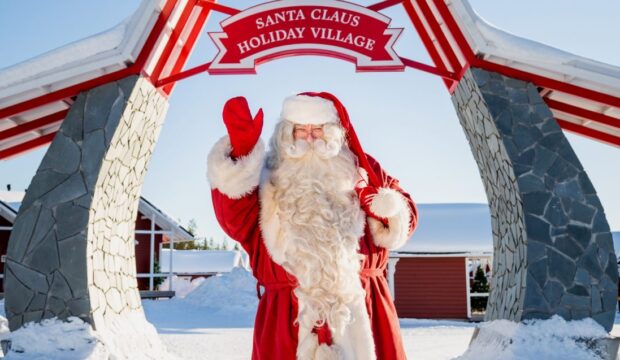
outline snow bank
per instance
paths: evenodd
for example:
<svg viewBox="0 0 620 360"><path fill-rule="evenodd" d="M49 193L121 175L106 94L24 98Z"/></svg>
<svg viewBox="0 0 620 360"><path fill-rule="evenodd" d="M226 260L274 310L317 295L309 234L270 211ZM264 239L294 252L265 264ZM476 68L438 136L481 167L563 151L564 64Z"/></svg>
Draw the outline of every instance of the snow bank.
<svg viewBox="0 0 620 360"><path fill-rule="evenodd" d="M6 355L5 359L109 359L110 354L99 337L95 333L89 324L76 317L70 317L67 322L56 319L47 319L39 323L28 323L18 330L2 337L11 339L11 349Z"/></svg>
<svg viewBox="0 0 620 360"><path fill-rule="evenodd" d="M608 338L608 333L592 319L585 319L577 321L566 321L557 315L547 320L534 320L517 323L506 320L499 320L483 323L479 327L480 331L477 337L464 354L456 359L463 360L490 360L501 359L505 360L530 359L561 360L568 359L597 360L602 358L595 349L587 348L586 340Z"/></svg>
<svg viewBox="0 0 620 360"><path fill-rule="evenodd" d="M159 286L159 290L166 291L171 290L175 291L175 297L180 298L184 298L188 294L193 291L199 286L206 280L203 276L190 281L188 278L175 276L172 277L172 289L170 289L169 279L165 278L164 282Z"/></svg>
<svg viewBox="0 0 620 360"><path fill-rule="evenodd" d="M235 268L229 273L218 276L209 277L194 290L186 295L182 301L186 303L203 307L207 307L213 311L230 313L245 312L255 312L258 304L258 300L256 290L256 281L250 272L242 268Z"/></svg>
<svg viewBox="0 0 620 360"><path fill-rule="evenodd" d="M107 329L96 331L87 323L76 317L69 317L65 322L56 318L46 319L38 323L30 322L14 332L9 331L8 322L5 316L4 300L0 300L0 340L9 339L11 343L11 350L6 354L5 359L36 359L55 360L84 359L88 360L111 359L117 360L124 359L175 359L162 346L155 327L148 323L142 313L135 312L123 315L123 320L117 324L106 323Z"/></svg>
<svg viewBox="0 0 620 360"><path fill-rule="evenodd" d="M215 328L245 328L253 326L258 302L256 291L256 281L250 272L242 268L235 268L232 272L208 278L201 282L183 297L175 297L169 300L143 300L142 302L147 319L158 328L160 334L173 334L184 333L178 329ZM197 283L195 279L190 286ZM173 279L173 286L176 286Z"/></svg>

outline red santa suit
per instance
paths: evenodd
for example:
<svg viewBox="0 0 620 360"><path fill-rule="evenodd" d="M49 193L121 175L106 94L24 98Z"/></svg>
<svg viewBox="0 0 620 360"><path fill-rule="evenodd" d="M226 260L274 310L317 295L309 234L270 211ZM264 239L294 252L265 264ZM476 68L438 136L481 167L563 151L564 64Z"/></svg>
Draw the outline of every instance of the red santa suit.
<svg viewBox="0 0 620 360"><path fill-rule="evenodd" d="M346 138L360 164L359 177L351 186L351 194L356 186L358 191L371 182L375 182L376 192L350 230L356 240L355 247L342 250L350 252L355 266L339 264L342 274L323 274L324 280L333 275L338 279L357 279L341 285L348 293L340 297L340 308L327 311L334 323L340 323L337 330L329 320L310 325L305 319L311 319L321 304L331 304L329 295L316 295L320 301L314 302L312 290L304 292L298 280L312 281L312 274L304 273L303 261L289 262L290 254L299 253L286 225L287 211L277 200L277 182L271 180L270 170L265 170L265 147L259 140L249 153L234 160L231 156L231 142L228 135L219 140L208 156L208 176L212 189L212 200L216 216L224 231L232 238L239 242L249 255L251 268L256 279L260 298L255 321L252 360L333 359L406 359L398 319L386 279L386 268L390 249L398 248L406 242L417 224L417 210L409 194L403 191L396 180L388 175L375 160L362 152L343 107L333 96L312 94L318 100L309 105L298 100L308 100L302 95L285 100L282 115L283 121L289 118L298 123L321 123L328 116L340 121L346 131Z"/></svg>

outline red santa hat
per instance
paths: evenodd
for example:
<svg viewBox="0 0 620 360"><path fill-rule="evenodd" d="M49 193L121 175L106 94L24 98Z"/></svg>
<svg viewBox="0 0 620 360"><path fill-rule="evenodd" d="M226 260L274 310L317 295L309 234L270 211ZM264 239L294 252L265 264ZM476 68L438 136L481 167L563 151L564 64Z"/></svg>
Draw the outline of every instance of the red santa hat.
<svg viewBox="0 0 620 360"><path fill-rule="evenodd" d="M360 166L366 170L370 184L377 187L381 186L377 176L370 165L353 128L348 113L342 103L332 94L325 92L306 92L286 98L283 104L281 118L299 124L308 124L317 125L329 123L335 123L339 121L345 132L348 145L352 152L357 156Z"/></svg>

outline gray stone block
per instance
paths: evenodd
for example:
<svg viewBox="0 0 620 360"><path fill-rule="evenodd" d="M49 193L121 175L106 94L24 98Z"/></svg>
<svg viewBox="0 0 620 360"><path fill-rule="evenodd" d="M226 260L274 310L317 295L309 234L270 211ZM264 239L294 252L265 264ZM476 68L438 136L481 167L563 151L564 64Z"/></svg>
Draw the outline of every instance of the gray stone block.
<svg viewBox="0 0 620 360"><path fill-rule="evenodd" d="M540 218L526 213L525 224L527 231L528 238L545 244L552 245L550 233L550 225L546 222Z"/></svg>
<svg viewBox="0 0 620 360"><path fill-rule="evenodd" d="M23 285L27 287L30 291L35 292L45 293L49 290L49 285L46 279L46 275L32 268L27 267L20 263L16 262L9 258L8 257L6 264L10 270L12 277L10 278L16 280ZM12 307L10 311L14 312L16 311ZM10 288L6 288L7 295Z"/></svg>
<svg viewBox="0 0 620 360"><path fill-rule="evenodd" d="M40 197L41 203L45 206L50 208L58 204L67 202L80 197L88 192L84 183L83 178L80 173L75 173L62 183L44 195Z"/></svg>
<svg viewBox="0 0 620 360"><path fill-rule="evenodd" d="M557 279L567 288L571 287L577 268L574 262L570 259L560 253L556 251L548 251L549 261L549 275Z"/></svg>
<svg viewBox="0 0 620 360"><path fill-rule="evenodd" d="M568 257L572 259L577 259L583 252L580 246L570 236L566 235L563 235L556 237L554 242L556 249L564 254Z"/></svg>
<svg viewBox="0 0 620 360"><path fill-rule="evenodd" d="M112 107L117 99L123 95L119 90L116 83L112 82L98 87L91 90L87 93L84 109L84 113L83 126L85 134L98 129L103 129L108 119Z"/></svg>
<svg viewBox="0 0 620 360"><path fill-rule="evenodd" d="M36 222L38 218L41 208L40 206L34 206L27 208L23 208L23 204L18 213L22 221L14 223L11 233L11 238L19 239L12 242L7 251L7 257L16 261L21 261L27 253L27 250L34 231Z"/></svg>
<svg viewBox="0 0 620 360"><path fill-rule="evenodd" d="M89 214L89 210L87 210L70 202L66 202L56 207L58 215L56 220L58 241L60 241L78 234L84 230L88 224Z"/></svg>
<svg viewBox="0 0 620 360"><path fill-rule="evenodd" d="M63 132L59 132L55 137L55 141L53 141L42 162L53 164L53 167L49 166L49 168L58 173L63 174L72 174L77 171L80 163L81 155L80 147L71 138L66 136Z"/></svg>
<svg viewBox="0 0 620 360"><path fill-rule="evenodd" d="M40 272L45 275L50 274L53 270L58 268L59 264L59 255L57 251L55 233L51 228L47 235L41 242L24 257L24 262L31 264Z"/></svg>
<svg viewBox="0 0 620 360"><path fill-rule="evenodd" d="M564 286L555 280L549 280L545 285L544 290L543 288L543 293L548 304L553 308L558 306L565 291Z"/></svg>

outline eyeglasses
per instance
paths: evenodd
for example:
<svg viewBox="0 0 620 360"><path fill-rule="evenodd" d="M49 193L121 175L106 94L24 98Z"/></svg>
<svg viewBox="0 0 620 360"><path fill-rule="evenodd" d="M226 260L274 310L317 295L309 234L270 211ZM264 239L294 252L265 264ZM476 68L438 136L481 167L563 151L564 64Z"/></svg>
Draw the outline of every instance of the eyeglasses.
<svg viewBox="0 0 620 360"><path fill-rule="evenodd" d="M307 139L310 137L314 139L319 139L323 138L324 133L323 132L323 126L309 125L295 125L293 130L293 134L295 139Z"/></svg>

